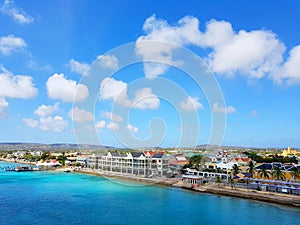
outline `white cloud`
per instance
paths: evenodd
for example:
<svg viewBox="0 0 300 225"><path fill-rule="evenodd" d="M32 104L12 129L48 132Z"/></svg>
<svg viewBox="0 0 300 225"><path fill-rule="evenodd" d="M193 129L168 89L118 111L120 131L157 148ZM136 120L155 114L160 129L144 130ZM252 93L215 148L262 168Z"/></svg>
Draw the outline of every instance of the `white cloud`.
<svg viewBox="0 0 300 225"><path fill-rule="evenodd" d="M63 117L56 115L58 116L54 116L42 117L38 120L31 119L27 118L24 118L23 121L27 126L34 128L41 128L39 129L44 130L48 131L48 130L56 132L60 132L65 131L68 126L68 122L62 118Z"/></svg>
<svg viewBox="0 0 300 225"><path fill-rule="evenodd" d="M40 117L45 117L50 115L57 111L58 111L58 109L59 103L55 103L54 105L49 105L47 106L43 104L44 105L39 106L37 110L34 111L34 114L38 115Z"/></svg>
<svg viewBox="0 0 300 225"><path fill-rule="evenodd" d="M9 104L5 99L0 97L0 118L3 117L7 116L8 114L8 108Z"/></svg>
<svg viewBox="0 0 300 225"><path fill-rule="evenodd" d="M234 76L235 73L243 74L252 78L260 78L271 72L278 67L278 65L282 62L283 58L282 56L285 50L285 46L277 39L275 34L270 31L260 30L256 30L248 32L242 30L237 33L229 29L228 23L220 22L212 20L207 25L207 31L203 34L204 40L202 46L212 47L213 51L209 55L207 60L209 65L214 72L221 73L230 76ZM206 41L211 39L215 39L215 36L220 37L217 41L213 42ZM222 36L225 32L227 35ZM212 33L212 29L216 29Z"/></svg>
<svg viewBox="0 0 300 225"><path fill-rule="evenodd" d="M123 117L117 114L110 112L102 112L101 115L101 117L108 119L112 120L110 121L118 122L122 122L124 120Z"/></svg>
<svg viewBox="0 0 300 225"><path fill-rule="evenodd" d="M202 48L209 48L211 51L205 59L213 72L230 76L238 74L257 79L261 78L276 71L282 62L285 49L284 45L273 32L265 30L256 30L248 31L242 30L238 31L234 31L231 24L226 21L220 21L212 20L207 23L203 32L199 28L199 20L191 16L187 16L179 20L177 24L171 25L166 21L159 19L155 15L148 18L145 22L143 28L145 35L138 38L136 42L136 53L142 56L144 61L156 59L157 62L164 62L177 65L179 64L172 59L172 51L177 48L164 43L158 44L144 41L157 41L168 42L183 46L188 46L193 45ZM144 68L145 76L149 78L154 78L159 75L166 73L168 71L169 65L150 62L144 62ZM287 79L287 83L295 83L299 81L294 79L294 74L292 73L283 78L278 78L279 82L283 79ZM289 64L285 67L289 68Z"/></svg>
<svg viewBox="0 0 300 225"><path fill-rule="evenodd" d="M172 51L177 48L173 45L168 45L163 42L168 42L179 45L198 44L200 32L198 28L199 26L199 22L197 18L193 17L187 16L178 21L177 25L173 26L169 25L167 21L159 19L158 20L154 14L146 20L143 26L143 29L146 35L139 37L136 42L136 53L142 56L145 61L155 59L156 63L150 63L148 62L144 64L144 70L146 77L150 78L154 78L167 72L169 67L168 65L160 63L158 62L164 62L168 64L178 65L182 62L176 62L172 60ZM146 41L159 41L154 43L148 42ZM157 42L162 42L161 45Z"/></svg>
<svg viewBox="0 0 300 225"><path fill-rule="evenodd" d="M220 106L219 103L214 103L213 108L213 112L223 113L227 113L227 114L236 112L236 110L233 106L229 106L225 107L224 106Z"/></svg>
<svg viewBox="0 0 300 225"><path fill-rule="evenodd" d="M53 104L55 105L44 105L44 104L38 107L38 109L34 111L35 115L39 116L39 120L36 120L28 118L23 118L22 121L28 126L34 128L38 128L42 130L50 130L56 132L61 132L66 130L68 126L68 122L58 115L54 116L50 115L52 114L57 111L58 111L58 103Z"/></svg>
<svg viewBox="0 0 300 225"><path fill-rule="evenodd" d="M111 100L119 102L121 104L125 104L125 105L129 104L128 100L127 99L127 83L110 78L107 77L101 82L100 87L100 99L107 100Z"/></svg>
<svg viewBox="0 0 300 225"><path fill-rule="evenodd" d="M83 62L79 62L73 59L71 59L68 65L73 73L74 72L75 72L82 75L86 75L85 71L86 72L89 68L89 65L88 64Z"/></svg>
<svg viewBox="0 0 300 225"><path fill-rule="evenodd" d="M17 22L23 24L28 24L33 22L34 20L34 18L33 17L29 15L21 9L16 7L16 6L13 0L5 0L4 3L0 9L1 12L11 17Z"/></svg>
<svg viewBox="0 0 300 225"><path fill-rule="evenodd" d="M258 112L255 110L251 110L250 115L254 117L258 116Z"/></svg>
<svg viewBox="0 0 300 225"><path fill-rule="evenodd" d="M76 108L73 108L69 111L69 115L72 119L73 121L80 122L92 121L94 118L94 117L92 113L87 111L83 109L81 109L77 107L74 107Z"/></svg>
<svg viewBox="0 0 300 225"><path fill-rule="evenodd" d="M9 55L13 52L17 51L25 47L26 47L26 43L23 39L19 37L15 37L14 35L7 35L9 36L0 37L0 53L4 55Z"/></svg>
<svg viewBox="0 0 300 225"><path fill-rule="evenodd" d="M45 117L41 117L39 123L39 125L40 129L45 130L49 130L57 132L61 132L65 130L66 130L67 126L68 126L68 122L63 119L62 117L57 115L57 116L52 117L52 116Z"/></svg>
<svg viewBox="0 0 300 225"><path fill-rule="evenodd" d="M103 120L99 121L98 121L95 126L96 128L100 129L105 127L106 126L106 122Z"/></svg>
<svg viewBox="0 0 300 225"><path fill-rule="evenodd" d="M138 132L138 128L130 124L129 123L126 127L126 129L132 132L137 133Z"/></svg>
<svg viewBox="0 0 300 225"><path fill-rule="evenodd" d="M276 71L272 74L270 76L274 81L275 83L280 84L286 83L288 85L300 84L300 66L299 68L300 63L300 45L298 45L291 50L289 54L289 57L283 65Z"/></svg>
<svg viewBox="0 0 300 225"><path fill-rule="evenodd" d="M14 75L10 72L0 65L0 71L2 71L0 74L0 97L17 98L26 99L31 98L37 95L38 92L34 85L33 81L32 83L33 78L29 76L19 75Z"/></svg>
<svg viewBox="0 0 300 225"><path fill-rule="evenodd" d="M128 107L130 107L142 109L155 109L159 107L160 102L157 96L152 93L152 89L148 88L144 88L136 91L134 100L129 100L127 94L127 83L113 79L114 78L106 78L101 82L100 87L100 99L107 100L112 100L116 103L123 106Z"/></svg>
<svg viewBox="0 0 300 225"><path fill-rule="evenodd" d="M119 130L119 125L117 123L111 122L107 124L107 128L115 131Z"/></svg>
<svg viewBox="0 0 300 225"><path fill-rule="evenodd" d="M188 96L186 102L181 102L180 107L181 105L181 108L187 111L195 110L199 109L203 109L203 106L201 102L199 102L198 97L193 97L195 98Z"/></svg>
<svg viewBox="0 0 300 225"><path fill-rule="evenodd" d="M41 65L36 61L31 59L27 64L28 68L32 69L33 70L39 70L43 71L52 70L52 69L51 65L47 64Z"/></svg>
<svg viewBox="0 0 300 225"><path fill-rule="evenodd" d="M22 121L28 126L34 128L38 126L39 124L40 123L36 120L27 118L23 118Z"/></svg>
<svg viewBox="0 0 300 225"><path fill-rule="evenodd" d="M119 67L119 62L116 56L114 55L101 55L96 58L98 59L101 66L101 67L111 69L118 69Z"/></svg>
<svg viewBox="0 0 300 225"><path fill-rule="evenodd" d="M53 76L49 77L49 78L46 83L48 94L48 96L52 99L59 99L65 102L73 102L73 101L77 102L84 101L89 95L88 87L82 84L77 84L77 82L73 80L69 80L64 77L64 74L59 74L55 73Z"/></svg>
<svg viewBox="0 0 300 225"><path fill-rule="evenodd" d="M159 107L160 103L160 102L157 96L152 93L152 89L148 88L144 88L136 91L134 100L132 102L132 106L133 108L144 109L156 109Z"/></svg>

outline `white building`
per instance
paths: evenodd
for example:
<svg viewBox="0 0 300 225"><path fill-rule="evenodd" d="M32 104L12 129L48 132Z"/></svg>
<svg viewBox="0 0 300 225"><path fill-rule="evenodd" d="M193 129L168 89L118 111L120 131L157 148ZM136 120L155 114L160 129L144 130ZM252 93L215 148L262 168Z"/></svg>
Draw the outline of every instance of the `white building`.
<svg viewBox="0 0 300 225"><path fill-rule="evenodd" d="M128 174L133 174L147 176L151 177L154 176L166 176L169 169L169 159L164 153L144 152L146 153L140 152L130 152L125 154L121 154L118 152L108 152L108 155L101 155L93 154L89 157L88 162L89 166L95 169L99 169L105 171L118 172Z"/></svg>

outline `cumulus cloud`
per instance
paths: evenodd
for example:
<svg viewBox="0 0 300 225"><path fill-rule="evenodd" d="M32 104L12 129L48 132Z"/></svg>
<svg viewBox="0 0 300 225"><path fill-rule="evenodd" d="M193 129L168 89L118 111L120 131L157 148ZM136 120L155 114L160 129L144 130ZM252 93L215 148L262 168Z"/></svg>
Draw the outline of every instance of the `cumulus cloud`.
<svg viewBox="0 0 300 225"><path fill-rule="evenodd" d="M116 56L114 55L101 55L97 57L98 60L101 66L101 67L109 69L118 69L119 67L119 62Z"/></svg>
<svg viewBox="0 0 300 225"><path fill-rule="evenodd" d="M110 121L118 122L122 122L124 120L123 117L117 114L110 112L102 112L101 115L101 117L108 119L112 120Z"/></svg>
<svg viewBox="0 0 300 225"><path fill-rule="evenodd" d="M92 113L87 111L83 109L81 109L77 107L74 107L76 108L73 108L69 111L69 115L72 119L73 121L80 122L92 121L94 118L94 117Z"/></svg>
<svg viewBox="0 0 300 225"><path fill-rule="evenodd" d="M181 105L181 108L187 111L195 110L199 109L203 109L203 106L201 102L199 102L198 97L193 97L195 98L188 96L185 102L181 102L180 107Z"/></svg>
<svg viewBox="0 0 300 225"><path fill-rule="evenodd" d="M50 77L49 78L46 83L48 94L48 96L52 99L59 99L65 102L80 102L85 101L88 96L89 96L89 92L87 86L82 84L77 84L77 82L73 80L69 80L64 77L64 74L58 74L56 73Z"/></svg>
<svg viewBox="0 0 300 225"><path fill-rule="evenodd" d="M34 128L38 126L39 124L40 123L36 120L28 118L23 118L22 121L28 126Z"/></svg>
<svg viewBox="0 0 300 225"><path fill-rule="evenodd" d="M38 92L33 82L33 78L29 76L21 75L14 75L3 67L4 66L0 65L0 97L15 98L28 99L36 96Z"/></svg>
<svg viewBox="0 0 300 225"><path fill-rule="evenodd" d="M122 105L126 107L130 107L142 109L155 109L159 107L160 103L160 102L157 96L152 93L152 89L148 88L144 88L136 91L135 96L135 98L131 100L128 99L127 92L128 86L126 82L116 80L112 78L106 78L101 82L100 87L100 99L107 100L112 100L117 104Z"/></svg>
<svg viewBox="0 0 300 225"><path fill-rule="evenodd" d="M111 99L109 100L117 101L121 104L125 104L125 105L129 104L129 101L127 99L127 83L123 82L124 81L119 81L108 77L104 79L103 80L100 85L100 99L107 100Z"/></svg>
<svg viewBox="0 0 300 225"><path fill-rule="evenodd" d="M58 115L53 116L52 114L57 111L58 111L58 103L53 104L55 105L44 105L44 104L38 107L34 112L35 115L39 116L39 120L37 120L29 118L23 118L22 121L28 126L34 128L38 128L42 130L58 132L61 132L66 130L68 126L68 122Z"/></svg>
<svg viewBox="0 0 300 225"><path fill-rule="evenodd" d="M73 59L72 58L69 62L68 66L70 67L71 71L82 75L86 75L85 71L86 72L89 68L89 65L88 64L83 62L79 62Z"/></svg>
<svg viewBox="0 0 300 225"><path fill-rule="evenodd" d="M235 31L230 22L224 21L211 20L206 23L203 32L199 27L199 20L192 16L187 16L181 19L176 23L171 25L165 20L159 19L154 15L145 20L143 27L145 34L139 37L136 42L136 54L142 56L144 63L144 68L145 76L149 78L154 78L167 72L170 64L177 66L180 62L176 62L172 57L172 52L178 47L170 46L164 43L152 43L148 41L170 42L182 46L196 46L200 48L207 48L209 53L205 59L211 70L216 73L231 77L238 74L243 75L251 79L259 79L263 77L268 77L278 84L285 83L289 85L300 83L298 66L300 50L298 46L291 50L289 59L284 63L285 46L272 31L266 30L249 30L251 31L239 30ZM148 62L154 59L158 62L166 62L164 63Z"/></svg>
<svg viewBox="0 0 300 225"><path fill-rule="evenodd" d="M264 30L256 30L248 32L243 30L236 33L232 29L228 22L221 22L213 20L207 24L207 32L203 33L204 41L200 44L203 46L212 48L213 50L209 55L207 60L209 65L214 72L224 74L229 76L233 76L238 73L254 78L260 78L271 72L279 66L283 59L283 54L285 50L284 44L279 41L273 32ZM219 37L216 41L215 36Z"/></svg>
<svg viewBox="0 0 300 225"><path fill-rule="evenodd" d="M8 108L9 104L5 99L0 97L0 118L4 117L8 115Z"/></svg>
<svg viewBox="0 0 300 225"><path fill-rule="evenodd" d="M68 126L68 122L62 118L63 117L56 115L58 116L54 116L42 117L38 120L31 119L27 118L22 119L23 122L28 126L34 128L38 128L42 130L48 131L52 131L60 133L66 130Z"/></svg>
<svg viewBox="0 0 300 225"><path fill-rule="evenodd" d="M63 117L57 115L57 116L52 117L52 116L45 117L41 117L39 123L39 125L40 129L45 130L50 130L56 132L61 132L65 130L66 130L67 126L68 126L68 122L62 118Z"/></svg>
<svg viewBox="0 0 300 225"><path fill-rule="evenodd" d="M107 124L107 127L108 129L116 131L119 130L119 125L118 124L114 122L111 122Z"/></svg>
<svg viewBox="0 0 300 225"><path fill-rule="evenodd" d="M139 37L136 42L136 53L142 57L144 61L156 59L154 60L158 63L147 62L144 64L144 68L145 76L149 78L154 78L167 72L169 67L167 64L180 65L182 62L177 62L172 59L172 51L178 47L167 45L163 42L168 42L179 45L198 44L198 38L200 34L199 28L199 22L197 18L193 17L187 16L179 20L177 24L173 26L169 25L167 21L159 19L154 15L153 15L147 19L143 25L143 29L146 35ZM150 41L158 41L155 43L148 42ZM161 41L162 43L156 43ZM159 63L160 62L166 62L164 63Z"/></svg>
<svg viewBox="0 0 300 225"><path fill-rule="evenodd" d="M131 104L133 108L144 109L156 109L159 107L160 103L160 102L157 96L152 93L152 89L150 88L142 88L144 89L137 90L135 94L135 97Z"/></svg>
<svg viewBox="0 0 300 225"><path fill-rule="evenodd" d="M33 17L29 15L21 9L16 6L13 0L5 0L4 3L0 9L1 12L11 17L17 22L21 24L28 24L33 22L34 20L34 18Z"/></svg>
<svg viewBox="0 0 300 225"><path fill-rule="evenodd" d="M129 123L126 127L126 129L132 132L137 133L139 129L136 127L130 124Z"/></svg>
<svg viewBox="0 0 300 225"><path fill-rule="evenodd" d="M0 53L4 55L9 55L13 52L17 51L25 47L26 47L26 43L23 39L19 37L15 37L14 35L10 35L6 36L0 37Z"/></svg>
<svg viewBox="0 0 300 225"><path fill-rule="evenodd" d="M300 45L298 45L293 48L289 53L289 57L283 65L276 71L272 74L269 76L278 84L284 84L291 85L300 84L300 66L299 68L300 62Z"/></svg>
<svg viewBox="0 0 300 225"><path fill-rule="evenodd" d="M215 102L217 103L214 103L213 108L213 112L223 113L227 113L227 114L236 112L236 110L233 106L229 106L225 107L224 106L220 106L219 103Z"/></svg>
<svg viewBox="0 0 300 225"><path fill-rule="evenodd" d="M57 111L58 111L58 109L59 103L55 103L54 105L47 105L49 106L42 104L44 105L39 106L37 110L34 111L34 114L38 115L40 117L45 117L50 115Z"/></svg>
<svg viewBox="0 0 300 225"><path fill-rule="evenodd" d="M99 121L95 124L95 126L98 130L99 129L104 128L106 126L106 122L103 120Z"/></svg>

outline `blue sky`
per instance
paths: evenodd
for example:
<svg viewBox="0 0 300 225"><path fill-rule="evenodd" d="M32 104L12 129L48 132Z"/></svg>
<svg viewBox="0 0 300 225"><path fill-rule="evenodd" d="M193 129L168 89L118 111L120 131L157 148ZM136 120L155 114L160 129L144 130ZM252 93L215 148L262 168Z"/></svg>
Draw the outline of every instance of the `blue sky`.
<svg viewBox="0 0 300 225"><path fill-rule="evenodd" d="M107 1L85 0L18 1L0 1L0 142L79 143L84 142L122 147L155 146L169 147L188 146L215 142L211 135L217 128L217 142L226 145L269 147L300 147L300 104L300 32L299 28L300 14L300 3L296 1L238 1L137 1ZM184 65L195 65L188 56L199 56L205 64L196 75L187 74ZM137 59L139 63L132 63L123 68L125 60ZM217 127L213 127L213 119L219 121ZM149 41L155 41L154 46L148 45ZM97 141L93 140L92 135L97 136ZM158 63L148 63L153 59ZM221 95L215 100L220 90Z"/></svg>

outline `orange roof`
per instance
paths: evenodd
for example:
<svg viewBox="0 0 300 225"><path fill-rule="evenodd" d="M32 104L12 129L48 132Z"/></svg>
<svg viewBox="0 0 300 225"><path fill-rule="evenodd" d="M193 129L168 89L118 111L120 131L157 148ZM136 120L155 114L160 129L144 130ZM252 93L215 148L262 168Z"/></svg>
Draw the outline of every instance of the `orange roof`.
<svg viewBox="0 0 300 225"><path fill-rule="evenodd" d="M250 158L242 158L243 162L249 162L250 160Z"/></svg>
<svg viewBox="0 0 300 225"><path fill-rule="evenodd" d="M144 154L145 154L149 153L152 157L155 153L154 151L145 151Z"/></svg>

